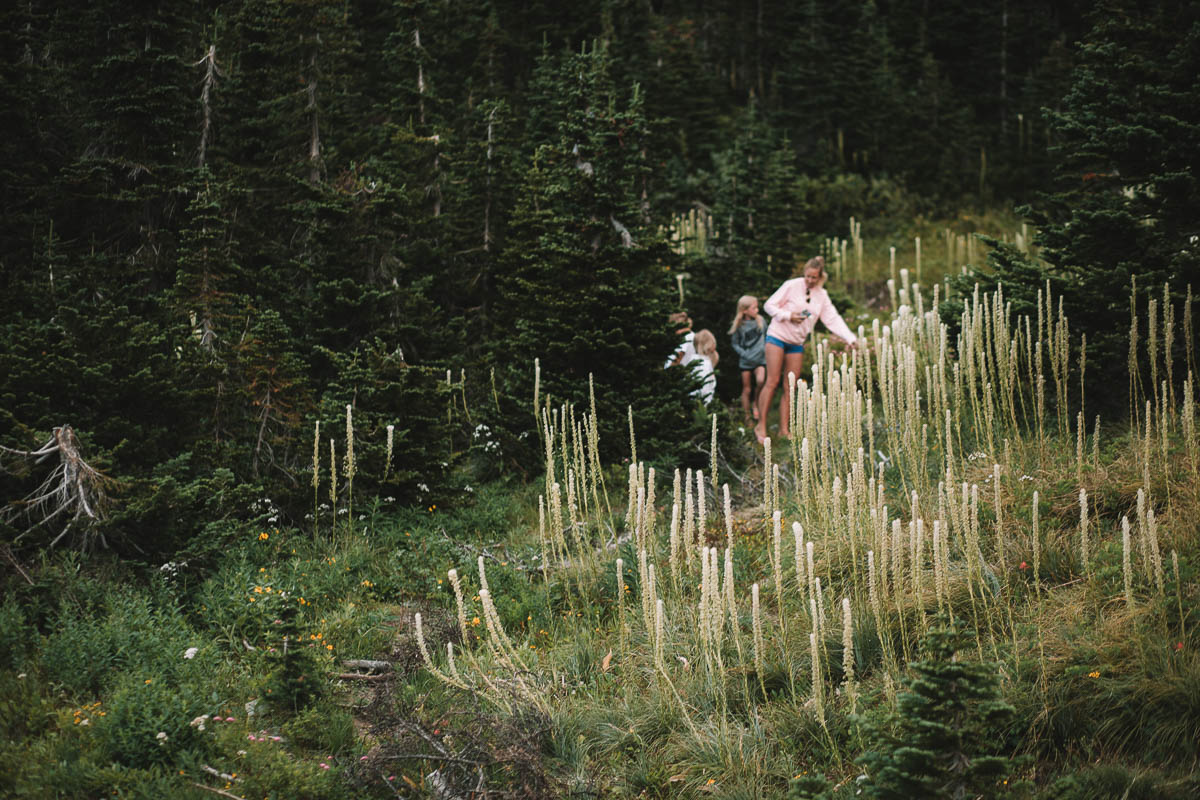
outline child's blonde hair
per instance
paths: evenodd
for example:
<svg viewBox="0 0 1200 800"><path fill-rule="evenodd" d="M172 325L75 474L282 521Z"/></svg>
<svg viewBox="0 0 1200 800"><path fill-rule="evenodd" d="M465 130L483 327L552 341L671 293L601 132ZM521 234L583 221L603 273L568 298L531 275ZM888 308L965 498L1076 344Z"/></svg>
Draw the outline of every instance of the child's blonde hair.
<svg viewBox="0 0 1200 800"><path fill-rule="evenodd" d="M744 295L738 299L736 313L728 333L732 336L740 326L743 320L745 310L753 304L757 303L757 297L749 295ZM763 320L760 314L756 319L757 325L761 330L763 326Z"/></svg>
<svg viewBox="0 0 1200 800"><path fill-rule="evenodd" d="M693 341L693 346L696 352L700 355L708 357L714 367L717 365L719 358L716 347L716 337L707 329L702 329L694 334Z"/></svg>

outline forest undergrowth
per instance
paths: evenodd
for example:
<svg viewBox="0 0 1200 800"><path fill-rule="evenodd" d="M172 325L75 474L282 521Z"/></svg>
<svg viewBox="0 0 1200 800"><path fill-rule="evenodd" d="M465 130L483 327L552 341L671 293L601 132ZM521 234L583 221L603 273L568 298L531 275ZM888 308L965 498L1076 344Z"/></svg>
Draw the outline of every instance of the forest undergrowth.
<svg viewBox="0 0 1200 800"><path fill-rule="evenodd" d="M898 313L867 328L867 347L835 353L822 342L792 397L793 438L756 450L728 412L719 411L688 465L639 461L637 418L629 415L629 459L601 464L596 411L537 398L529 417L545 458L532 483L503 478L467 487L455 504L397 508L391 498L354 496L353 418L347 411L345 443L329 457L315 434L311 518L289 526L269 499L258 500L256 523L225 530L224 549L152 567L58 553L11 572L0 614L0 792L15 797L473 797L1192 797L1200 790L1196 744L1200 739L1200 584L1196 581L1200 479L1190 307L1177 342L1174 319L1131 320L1130 369L1155 390L1133 398L1127 421L1095 418L1078 390L1087 359L1049 294L1031 319L1012 316L1001 294L972 298L952 336L930 295L905 279ZM1164 353L1186 346L1188 375L1168 375Z"/></svg>

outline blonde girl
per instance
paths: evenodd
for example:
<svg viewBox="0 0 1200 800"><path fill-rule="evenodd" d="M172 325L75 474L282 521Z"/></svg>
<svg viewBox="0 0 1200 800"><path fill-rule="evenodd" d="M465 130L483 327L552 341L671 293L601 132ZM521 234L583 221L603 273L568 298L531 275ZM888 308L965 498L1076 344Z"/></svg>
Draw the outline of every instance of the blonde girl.
<svg viewBox="0 0 1200 800"><path fill-rule="evenodd" d="M771 401L783 375L793 372L798 378L803 367L804 344L819 319L835 335L854 346L858 339L841 317L823 287L827 277L823 257L817 256L806 262L796 277L787 281L764 303L764 311L773 318L765 336L766 379L759 396L759 418L755 428L756 437L761 444L765 440L767 415ZM779 416L779 435L784 438L790 436L790 392L786 381L781 394Z"/></svg>
<svg viewBox="0 0 1200 800"><path fill-rule="evenodd" d="M710 403L715 393L715 386L716 382L715 369L719 359L716 347L716 338L707 328L696 332L693 339L693 344L695 352L692 356L685 358L682 364L691 369L702 379L702 383L696 393L706 406Z"/></svg>
<svg viewBox="0 0 1200 800"><path fill-rule="evenodd" d="M759 313L758 298L746 294L738 300L736 313L729 331L732 346L738 354L742 383L741 402L747 427L759 418L758 403L758 393L761 389L765 378L765 335L767 327L763 318Z"/></svg>

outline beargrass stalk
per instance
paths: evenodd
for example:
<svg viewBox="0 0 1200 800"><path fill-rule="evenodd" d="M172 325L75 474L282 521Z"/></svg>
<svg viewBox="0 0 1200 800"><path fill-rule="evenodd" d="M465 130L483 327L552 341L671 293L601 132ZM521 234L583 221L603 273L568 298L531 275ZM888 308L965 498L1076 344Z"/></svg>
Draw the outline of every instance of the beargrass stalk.
<svg viewBox="0 0 1200 800"><path fill-rule="evenodd" d="M764 678L764 658L763 653L764 649L760 603L760 589L758 583L753 583L752 588L752 616L753 638L753 654L755 669L760 687L764 700L766 699L766 692Z"/></svg>
<svg viewBox="0 0 1200 800"><path fill-rule="evenodd" d="M1080 517L1080 550L1083 573L1088 574L1090 563L1088 525L1089 521L1088 508L1088 497L1086 489L1080 489L1079 495Z"/></svg>
<svg viewBox="0 0 1200 800"><path fill-rule="evenodd" d="M1124 593L1126 605L1130 607L1133 605L1132 582L1132 568L1130 554L1130 524L1127 516L1123 516L1121 524L1122 530L1122 567L1123 573Z"/></svg>
<svg viewBox="0 0 1200 800"><path fill-rule="evenodd" d="M781 513L777 511L773 514L772 539L772 549L771 564L773 573L775 593L775 600L782 634L786 637L786 617L783 606L782 548L782 536Z"/></svg>
<svg viewBox="0 0 1200 800"><path fill-rule="evenodd" d="M623 664L626 656L627 626L625 615L625 605L624 601L625 585L623 571L624 563L622 558L618 557L616 561L616 596L615 601L618 611L619 646L618 651Z"/></svg>
<svg viewBox="0 0 1200 800"><path fill-rule="evenodd" d="M718 469L717 460L718 456L717 449L717 415L713 413L712 418L710 450L710 477L712 486L712 490L715 496L718 490Z"/></svg>
<svg viewBox="0 0 1200 800"><path fill-rule="evenodd" d="M692 470L688 468L684 482L684 502L682 535L686 564L690 572L692 567L693 553L698 544L695 532L694 498L692 487Z"/></svg>
<svg viewBox="0 0 1200 800"><path fill-rule="evenodd" d="M330 468L331 476L329 496L334 518L336 521L337 499L337 462L335 441L331 438L329 441L330 445Z"/></svg>
<svg viewBox="0 0 1200 800"><path fill-rule="evenodd" d="M319 475L320 428L320 420L315 421L312 460L312 471L313 475L311 483L314 493L314 509L313 513L314 531L314 536L316 535L319 524L319 486L320 482Z"/></svg>
<svg viewBox="0 0 1200 800"><path fill-rule="evenodd" d="M810 643L811 677L814 706L820 723L824 728L825 720L823 690L823 684L821 676L820 652L818 646L818 637L816 633L809 633Z"/></svg>
<svg viewBox="0 0 1200 800"><path fill-rule="evenodd" d="M844 691L850 702L850 714L855 713L857 697L857 690L855 676L855 656L853 636L853 620L850 599L844 596L842 600L843 618L842 634L843 656Z"/></svg>
<svg viewBox="0 0 1200 800"><path fill-rule="evenodd" d="M1164 577L1157 530L1156 516L1153 507L1147 510L1147 530L1149 547L1155 582L1157 592L1162 595L1164 591Z"/></svg>
<svg viewBox="0 0 1200 800"><path fill-rule="evenodd" d="M1036 489L1033 493L1031 515L1032 521L1033 573L1035 588L1035 593L1040 594L1040 558L1041 544L1040 540L1039 499L1039 493Z"/></svg>
<svg viewBox="0 0 1200 800"><path fill-rule="evenodd" d="M764 451L763 472L763 507L769 513L773 506L771 494L771 458L772 454L771 441L770 437L765 437L763 444Z"/></svg>
<svg viewBox="0 0 1200 800"><path fill-rule="evenodd" d="M723 506L727 544L727 548L732 551L734 544L732 508L729 485L725 483L722 488L723 492Z"/></svg>

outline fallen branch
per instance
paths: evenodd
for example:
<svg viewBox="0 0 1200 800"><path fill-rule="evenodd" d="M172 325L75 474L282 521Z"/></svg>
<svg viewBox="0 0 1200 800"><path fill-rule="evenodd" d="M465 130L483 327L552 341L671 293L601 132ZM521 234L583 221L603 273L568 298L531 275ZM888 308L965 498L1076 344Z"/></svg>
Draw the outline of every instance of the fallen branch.
<svg viewBox="0 0 1200 800"><path fill-rule="evenodd" d="M371 669L385 671L391 670L393 665L390 661L356 659L344 659L342 662L343 666L355 669Z"/></svg>
<svg viewBox="0 0 1200 800"><path fill-rule="evenodd" d="M117 485L116 481L90 466L80 455L78 440L70 424L53 428L52 436L37 449L26 451L0 446L0 454L9 454L40 464L57 455L58 464L35 490L19 501L14 502L0 514L0 518L9 521L23 514L32 524L13 541L18 541L42 526L69 513L70 519L48 546L54 547L71 532L76 523L82 523L82 533L76 545L86 553L97 541L107 548L103 534L93 531L95 524L104 518L108 500L107 491Z"/></svg>
<svg viewBox="0 0 1200 800"><path fill-rule="evenodd" d="M339 673L336 677L342 680L355 680L372 682L375 681L387 680L391 677L389 674L383 673L370 674L366 673Z"/></svg>

